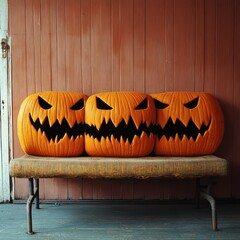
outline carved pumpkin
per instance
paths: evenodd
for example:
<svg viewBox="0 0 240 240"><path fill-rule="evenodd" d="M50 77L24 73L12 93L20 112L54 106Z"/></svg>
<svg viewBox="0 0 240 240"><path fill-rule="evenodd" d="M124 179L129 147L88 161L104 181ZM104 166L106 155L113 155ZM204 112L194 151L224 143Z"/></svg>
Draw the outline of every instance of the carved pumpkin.
<svg viewBox="0 0 240 240"><path fill-rule="evenodd" d="M129 156L142 156L147 155L153 151L154 143L154 137L152 130L156 117L156 113L153 99L148 95L142 93L132 92L108 92L104 93L96 94L89 97L86 104L85 121L86 125L85 146L86 153L93 156L120 156L124 157Z"/></svg>
<svg viewBox="0 0 240 240"><path fill-rule="evenodd" d="M18 118L18 135L21 147L25 153L33 155L54 156L76 156L82 154L84 150L84 123L85 113L84 108L87 96L79 93L63 92L43 92L30 95L23 102L20 108Z"/></svg>
<svg viewBox="0 0 240 240"><path fill-rule="evenodd" d="M199 92L165 92L167 93L151 94L154 99L157 110L156 141L154 152L158 155L186 156L211 154L211 153L215 152L222 139L224 131L224 123L223 114L217 100L210 94Z"/></svg>

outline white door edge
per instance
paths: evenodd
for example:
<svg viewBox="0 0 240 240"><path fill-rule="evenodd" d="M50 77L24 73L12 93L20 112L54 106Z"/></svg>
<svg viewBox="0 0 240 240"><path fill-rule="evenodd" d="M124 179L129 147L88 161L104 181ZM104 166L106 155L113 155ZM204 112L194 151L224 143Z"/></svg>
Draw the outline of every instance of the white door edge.
<svg viewBox="0 0 240 240"><path fill-rule="evenodd" d="M0 117L0 126L1 138L0 143L1 141L0 153L1 151L0 160L0 202L6 202L10 201L10 184L9 169L10 153L11 155L9 137L11 130L9 132L10 122L10 109L11 109L10 105L11 101L10 89L10 82L8 76L8 57L4 58L2 56L2 46L0 49L0 106L1 104L0 112L1 116ZM8 0L0 0L0 42L3 39L7 39L8 29Z"/></svg>

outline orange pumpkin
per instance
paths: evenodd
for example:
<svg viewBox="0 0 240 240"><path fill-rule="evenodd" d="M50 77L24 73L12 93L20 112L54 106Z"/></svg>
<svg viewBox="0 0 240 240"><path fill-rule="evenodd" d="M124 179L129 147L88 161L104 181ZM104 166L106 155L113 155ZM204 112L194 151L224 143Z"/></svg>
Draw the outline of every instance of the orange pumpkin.
<svg viewBox="0 0 240 240"><path fill-rule="evenodd" d="M201 92L167 92L165 93L150 94L154 99L157 110L156 141L154 152L158 155L185 156L211 154L216 151L217 148L221 142L224 131L224 123L223 114L219 104L215 97L209 94Z"/></svg>
<svg viewBox="0 0 240 240"><path fill-rule="evenodd" d="M19 111L18 120L18 135L21 147L25 153L33 155L54 156L76 156L82 154L84 150L84 123L85 113L84 108L87 97L86 95L78 93L66 92L43 92L30 95L22 103Z"/></svg>
<svg viewBox="0 0 240 240"><path fill-rule="evenodd" d="M142 156L147 155L152 152L154 145L154 137L152 130L156 117L156 113L153 100L150 96L143 93L131 92L107 92L93 95L89 97L86 104L85 119L86 126L85 145L86 153L93 156L119 156L123 157L130 156Z"/></svg>

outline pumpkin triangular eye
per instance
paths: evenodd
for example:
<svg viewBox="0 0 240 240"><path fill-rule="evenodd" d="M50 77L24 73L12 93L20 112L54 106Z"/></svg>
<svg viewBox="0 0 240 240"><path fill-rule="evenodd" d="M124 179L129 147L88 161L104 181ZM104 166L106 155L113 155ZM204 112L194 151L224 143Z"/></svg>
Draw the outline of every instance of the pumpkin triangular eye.
<svg viewBox="0 0 240 240"><path fill-rule="evenodd" d="M49 104L49 103L39 96L38 97L38 102L41 108L46 109L46 110L51 108L53 106Z"/></svg>
<svg viewBox="0 0 240 240"><path fill-rule="evenodd" d="M84 106L84 99L82 98L74 104L70 109L73 110L79 110L83 108Z"/></svg>
<svg viewBox="0 0 240 240"><path fill-rule="evenodd" d="M148 106L148 102L146 97L136 108L135 106L135 110L142 110L147 108Z"/></svg>
<svg viewBox="0 0 240 240"><path fill-rule="evenodd" d="M164 103L156 99L154 99L155 107L158 109L163 109L169 106L169 104Z"/></svg>
<svg viewBox="0 0 240 240"><path fill-rule="evenodd" d="M113 108L107 104L102 100L98 97L96 97L96 104L98 109L105 110L110 110Z"/></svg>
<svg viewBox="0 0 240 240"><path fill-rule="evenodd" d="M194 99L189 102L185 103L184 106L190 109L192 109L196 107L198 103L199 97L198 97Z"/></svg>

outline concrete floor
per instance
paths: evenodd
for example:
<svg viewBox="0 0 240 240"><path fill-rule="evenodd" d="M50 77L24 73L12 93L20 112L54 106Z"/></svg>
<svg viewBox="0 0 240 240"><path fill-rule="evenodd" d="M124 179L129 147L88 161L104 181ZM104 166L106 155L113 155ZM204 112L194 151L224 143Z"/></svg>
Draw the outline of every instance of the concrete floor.
<svg viewBox="0 0 240 240"><path fill-rule="evenodd" d="M224 240L240 240L240 203L218 203L218 210L219 231L215 232L211 231L211 213L209 205L204 203L200 209L196 209L193 204L187 203L153 203L149 204L137 203L119 203L104 202L102 203L90 202L66 204L41 204L39 210L33 209L33 225L34 235L27 235L26 204L0 204L0 240L23 240L36 239L53 240L66 239L91 240L160 240L169 239L188 240L196 239L209 240L213 239Z"/></svg>

